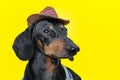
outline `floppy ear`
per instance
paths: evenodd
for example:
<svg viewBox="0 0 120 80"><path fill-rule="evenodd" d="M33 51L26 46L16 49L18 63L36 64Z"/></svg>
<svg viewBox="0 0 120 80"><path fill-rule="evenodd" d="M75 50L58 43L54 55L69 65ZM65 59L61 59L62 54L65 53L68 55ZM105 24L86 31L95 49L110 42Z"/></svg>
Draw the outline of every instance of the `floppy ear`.
<svg viewBox="0 0 120 80"><path fill-rule="evenodd" d="M13 44L13 49L18 57L20 58L18 59L25 60L29 60L32 56L34 52L34 44L31 38L32 34L31 35L32 31L32 26L26 29L26 30L16 37L16 38Z"/></svg>

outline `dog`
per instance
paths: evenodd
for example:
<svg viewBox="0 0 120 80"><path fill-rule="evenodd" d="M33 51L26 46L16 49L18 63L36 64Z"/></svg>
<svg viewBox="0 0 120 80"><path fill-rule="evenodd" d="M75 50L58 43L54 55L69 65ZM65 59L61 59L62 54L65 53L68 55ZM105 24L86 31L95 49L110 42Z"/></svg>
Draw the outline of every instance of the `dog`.
<svg viewBox="0 0 120 80"><path fill-rule="evenodd" d="M69 23L69 21L68 20L64 20L56 16L57 14L53 8L51 7L47 7L39 14L35 14L29 17L28 20L28 25L29 27L27 29L17 36L13 44L13 49L15 52L18 58L24 61L27 60L29 60L25 70L24 76L23 80L81 80L81 78L74 72L69 68L62 65L61 63L61 59L65 59L68 58L72 61L74 59L73 56L77 54L77 53L80 49L71 39L67 37L67 30L64 25ZM39 15L39 20L38 18ZM47 17L46 15L47 13ZM35 17L36 16L38 17Z"/></svg>

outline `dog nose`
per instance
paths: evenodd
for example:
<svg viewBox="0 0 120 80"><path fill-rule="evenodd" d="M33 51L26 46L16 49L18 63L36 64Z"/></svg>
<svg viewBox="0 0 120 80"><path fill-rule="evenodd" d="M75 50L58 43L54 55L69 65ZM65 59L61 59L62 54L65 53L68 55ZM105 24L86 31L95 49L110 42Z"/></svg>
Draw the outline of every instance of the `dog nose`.
<svg viewBox="0 0 120 80"><path fill-rule="evenodd" d="M79 47L71 47L69 52L70 52L71 55L73 55L77 53L80 49Z"/></svg>
<svg viewBox="0 0 120 80"><path fill-rule="evenodd" d="M80 50L77 46L77 48L73 47L71 47L71 52L75 53L73 52L78 52Z"/></svg>

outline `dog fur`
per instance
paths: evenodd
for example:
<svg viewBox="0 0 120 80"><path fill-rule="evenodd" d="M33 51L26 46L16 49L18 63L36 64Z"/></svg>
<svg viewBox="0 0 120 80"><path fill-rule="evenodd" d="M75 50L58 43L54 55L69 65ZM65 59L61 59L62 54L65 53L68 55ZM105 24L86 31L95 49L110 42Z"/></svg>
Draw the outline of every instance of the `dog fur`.
<svg viewBox="0 0 120 80"><path fill-rule="evenodd" d="M43 20L37 22L31 26L29 26L26 30L16 37L15 42L14 40L13 48L16 54L19 59L24 60L29 60L27 65L26 68L25 72L24 77L25 80L66 80L66 77L65 72L61 64L61 59L68 58L69 58L72 60L74 55L79 51L79 47L70 39L67 36L67 30L64 26L63 24L58 21L52 20ZM72 75L74 79L72 80L81 80L81 78L74 72L69 68L67 68Z"/></svg>

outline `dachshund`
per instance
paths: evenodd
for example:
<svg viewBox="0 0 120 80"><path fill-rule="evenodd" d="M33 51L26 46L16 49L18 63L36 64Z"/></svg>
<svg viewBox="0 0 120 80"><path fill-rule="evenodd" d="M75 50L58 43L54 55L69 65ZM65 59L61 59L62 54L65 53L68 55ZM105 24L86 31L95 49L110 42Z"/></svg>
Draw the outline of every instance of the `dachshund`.
<svg viewBox="0 0 120 80"><path fill-rule="evenodd" d="M81 80L80 76L79 76L73 71L69 68L62 65L61 63L61 59L65 59L67 58L71 60L71 62L74 58L72 57L77 54L77 53L80 49L71 39L67 37L67 30L63 24L58 21L52 20L40 20L42 21L37 21L34 25L30 26L23 32L17 36L12 46L18 58L24 61L27 60L29 60L25 70L24 77L24 79L22 80Z"/></svg>

